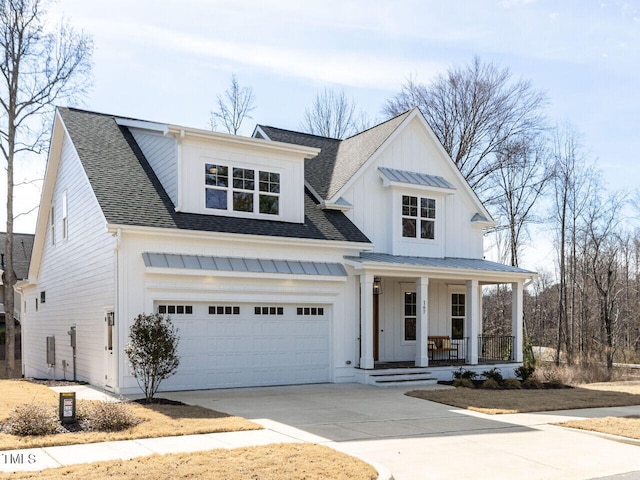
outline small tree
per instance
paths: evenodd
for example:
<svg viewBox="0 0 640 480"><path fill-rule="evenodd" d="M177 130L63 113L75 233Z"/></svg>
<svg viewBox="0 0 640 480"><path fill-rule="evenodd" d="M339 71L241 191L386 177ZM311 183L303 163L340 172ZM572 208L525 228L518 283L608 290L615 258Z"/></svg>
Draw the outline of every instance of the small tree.
<svg viewBox="0 0 640 480"><path fill-rule="evenodd" d="M139 314L130 329L130 342L124 350L131 364L134 376L145 395L147 402L152 402L154 396L163 380L176 373L180 360L177 354L177 348L179 339L178 330L172 323L170 317L165 317L161 314L148 315Z"/></svg>

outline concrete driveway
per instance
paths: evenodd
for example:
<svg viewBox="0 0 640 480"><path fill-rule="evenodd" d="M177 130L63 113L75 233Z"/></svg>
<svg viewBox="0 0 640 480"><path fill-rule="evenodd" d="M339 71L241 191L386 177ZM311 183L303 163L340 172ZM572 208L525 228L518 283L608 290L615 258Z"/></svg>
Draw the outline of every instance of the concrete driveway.
<svg viewBox="0 0 640 480"><path fill-rule="evenodd" d="M406 388L381 388L355 384L323 384L295 386L163 393L162 396L244 417L259 422L267 428L286 434L296 439L323 444L387 468L396 480L423 479L588 479L640 471L640 442L620 442L604 436L557 427L549 424L572 418L608 416L640 415L640 406L555 412L543 414L524 414L489 416L405 396ZM634 473L623 478L637 478Z"/></svg>

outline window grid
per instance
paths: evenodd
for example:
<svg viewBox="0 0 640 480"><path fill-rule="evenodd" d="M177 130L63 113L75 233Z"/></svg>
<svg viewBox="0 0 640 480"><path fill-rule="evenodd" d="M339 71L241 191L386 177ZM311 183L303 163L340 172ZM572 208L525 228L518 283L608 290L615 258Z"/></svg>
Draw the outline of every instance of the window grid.
<svg viewBox="0 0 640 480"><path fill-rule="evenodd" d="M324 308L322 307L297 307L296 311L298 316L320 316L324 315Z"/></svg>
<svg viewBox="0 0 640 480"><path fill-rule="evenodd" d="M417 310L416 303L416 292L404 292L404 341L416 341L416 314Z"/></svg>
<svg viewBox="0 0 640 480"><path fill-rule="evenodd" d="M464 339L464 324L466 313L466 295L462 293L451 293L451 335L452 339Z"/></svg>
<svg viewBox="0 0 640 480"><path fill-rule="evenodd" d="M215 164L205 163L205 207L213 209L238 211L271 215L279 215L280 173L236 167L232 167L232 178L231 189L229 182L229 167ZM229 206L229 190L231 190L231 206ZM258 184L256 189L256 175Z"/></svg>
<svg viewBox="0 0 640 480"><path fill-rule="evenodd" d="M404 195L402 197L402 236L406 238L417 238L433 240L435 236L436 203L435 199Z"/></svg>
<svg viewBox="0 0 640 480"><path fill-rule="evenodd" d="M193 305L176 305L162 304L158 306L158 314L167 314L171 315L175 314L180 315L189 315L193 314Z"/></svg>
<svg viewBox="0 0 640 480"><path fill-rule="evenodd" d="M255 315L259 315L263 316L268 315L276 315L280 316L284 314L284 308L280 306L255 306L254 311Z"/></svg>
<svg viewBox="0 0 640 480"><path fill-rule="evenodd" d="M209 315L240 315L240 306L228 306L216 305L212 305L208 307Z"/></svg>

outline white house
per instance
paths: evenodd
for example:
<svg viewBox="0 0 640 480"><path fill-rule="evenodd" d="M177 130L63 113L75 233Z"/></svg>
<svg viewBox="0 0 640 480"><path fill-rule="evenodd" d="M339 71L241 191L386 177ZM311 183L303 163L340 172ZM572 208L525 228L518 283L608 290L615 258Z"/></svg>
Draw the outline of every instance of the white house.
<svg viewBox="0 0 640 480"><path fill-rule="evenodd" d="M161 385L166 390L335 382L382 383L391 379L420 380L449 377L453 365L483 368L487 361L509 369L522 360L522 286L534 273L483 260L483 231L495 223L450 159L417 109L410 111L343 141L258 125L253 139L60 107L56 114L28 283L24 288L23 367L26 377L69 378L73 376L124 394L139 391L123 352L132 320L141 312L167 313L179 329L179 372ZM502 283L512 284L512 336L488 339L481 336L481 286ZM72 326L76 333L75 363L70 343Z"/></svg>

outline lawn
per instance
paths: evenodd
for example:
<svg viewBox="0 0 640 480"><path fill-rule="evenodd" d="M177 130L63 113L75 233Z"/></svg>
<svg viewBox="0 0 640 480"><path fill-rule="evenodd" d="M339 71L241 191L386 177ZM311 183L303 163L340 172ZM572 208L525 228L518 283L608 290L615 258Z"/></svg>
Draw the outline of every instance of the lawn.
<svg viewBox="0 0 640 480"><path fill-rule="evenodd" d="M186 454L155 455L124 461L99 462L45 470L36 474L38 479L57 480L67 479L100 480L106 478L129 478L159 480L210 478L230 480L261 479L314 480L375 480L378 475L374 468L362 461L326 447L312 444L279 444L229 450L215 450ZM4 474L0 473L0 479L15 480L33 478L35 473L18 473Z"/></svg>
<svg viewBox="0 0 640 480"><path fill-rule="evenodd" d="M430 391L419 390L408 392L409 396L488 414L504 414L577 409L586 408L640 405L640 385L633 385L639 382L617 382L617 385L604 383L564 389L528 390L489 390L462 388Z"/></svg>
<svg viewBox="0 0 640 480"><path fill-rule="evenodd" d="M179 405L140 405L136 403L127 404L136 416L144 422L124 431L107 433L99 432L83 432L58 434L54 435L21 437L0 433L0 450L19 449L46 446L66 445L131 439L206 433L261 429L262 427L245 419L197 406ZM45 386L24 381L0 380L0 422L6 420L9 411L17 405L32 403L42 403L57 407L59 398L57 393Z"/></svg>

